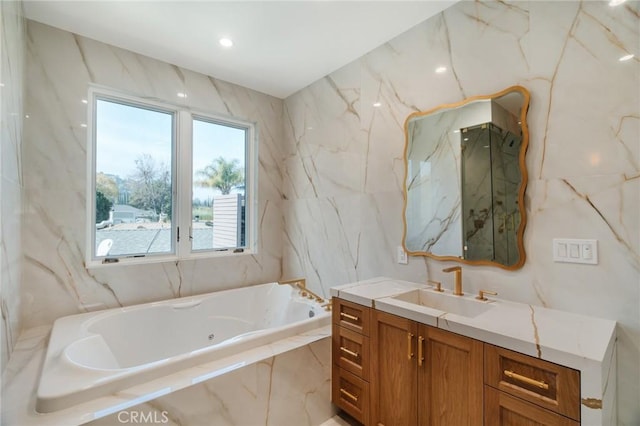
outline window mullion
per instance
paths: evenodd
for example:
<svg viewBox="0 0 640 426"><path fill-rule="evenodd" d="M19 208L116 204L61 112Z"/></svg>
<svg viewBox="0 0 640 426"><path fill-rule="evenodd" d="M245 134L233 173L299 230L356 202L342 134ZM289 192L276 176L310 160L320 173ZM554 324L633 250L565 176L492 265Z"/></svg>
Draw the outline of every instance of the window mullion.
<svg viewBox="0 0 640 426"><path fill-rule="evenodd" d="M177 212L177 223L180 228L180 239L177 243L177 253L180 258L188 257L191 252L192 218L191 219L192 201L192 163L191 159L192 155L192 118L190 112L183 110L178 112L177 151L176 165L177 171L177 192L176 196Z"/></svg>

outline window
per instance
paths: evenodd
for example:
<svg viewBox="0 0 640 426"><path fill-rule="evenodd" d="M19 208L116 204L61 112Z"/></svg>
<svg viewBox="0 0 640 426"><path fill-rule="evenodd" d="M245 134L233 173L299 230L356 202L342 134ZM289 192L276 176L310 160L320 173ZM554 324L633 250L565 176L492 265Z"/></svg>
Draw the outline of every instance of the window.
<svg viewBox="0 0 640 426"><path fill-rule="evenodd" d="M199 113L169 104L148 101L100 90L91 89L90 133L88 217L89 221L87 264L170 260L250 251L254 248L252 226L253 221L255 145L254 126L250 123Z"/></svg>

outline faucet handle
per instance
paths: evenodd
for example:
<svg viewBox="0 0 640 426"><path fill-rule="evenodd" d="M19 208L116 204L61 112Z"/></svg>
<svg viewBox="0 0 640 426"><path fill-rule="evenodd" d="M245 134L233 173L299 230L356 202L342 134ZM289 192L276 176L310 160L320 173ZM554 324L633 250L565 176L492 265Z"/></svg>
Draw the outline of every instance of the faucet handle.
<svg viewBox="0 0 640 426"><path fill-rule="evenodd" d="M476 296L477 301L478 300L485 301L489 300L484 296L487 294L494 295L494 296L498 294L497 292L485 290L479 290L478 296Z"/></svg>
<svg viewBox="0 0 640 426"><path fill-rule="evenodd" d="M432 290L439 292L444 292L444 291L441 287L441 282L432 280L427 280L427 283L433 285L435 288Z"/></svg>

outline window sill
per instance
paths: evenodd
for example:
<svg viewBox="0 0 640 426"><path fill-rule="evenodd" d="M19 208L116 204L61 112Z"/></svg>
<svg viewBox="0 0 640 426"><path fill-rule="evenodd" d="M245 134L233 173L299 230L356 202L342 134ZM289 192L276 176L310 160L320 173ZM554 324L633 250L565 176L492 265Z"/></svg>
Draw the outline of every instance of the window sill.
<svg viewBox="0 0 640 426"><path fill-rule="evenodd" d="M89 270L122 266L146 265L160 263L171 263L228 257L243 256L251 256L256 254L256 251L245 249L241 252L235 252L232 250L209 251L200 253L196 252L190 254L189 256L181 257L174 255L154 255L142 257L130 257L112 258L118 260L111 262L105 262L101 259L95 259L86 261L86 268Z"/></svg>

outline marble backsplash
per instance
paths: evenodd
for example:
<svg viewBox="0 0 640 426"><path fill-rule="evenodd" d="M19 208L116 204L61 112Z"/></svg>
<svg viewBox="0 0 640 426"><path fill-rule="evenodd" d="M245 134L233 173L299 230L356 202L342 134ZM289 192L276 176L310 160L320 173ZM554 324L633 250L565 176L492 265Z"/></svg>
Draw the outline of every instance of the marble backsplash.
<svg viewBox="0 0 640 426"><path fill-rule="evenodd" d="M531 139L527 156L529 182L525 199L528 221L523 243L528 257L523 268L513 272L487 267L462 267L465 291L496 290L506 299L618 320L618 397L620 425L640 424L640 242L640 60L640 3L632 1L613 8L605 2L461 2L459 3L286 99L284 120L286 145L283 165L285 230L283 258L284 275L305 275L311 288L327 296L331 286L382 275L419 282L435 278L451 289L453 278L440 271L449 264L418 257L410 258L408 266L395 263L396 247L402 243L404 119L411 113L477 95L490 94L519 83L532 93L528 119ZM597 238L600 260L597 266L553 263L552 238ZM629 52L637 56L626 63L617 60ZM445 65L449 71L437 75L434 70Z"/></svg>
<svg viewBox="0 0 640 426"><path fill-rule="evenodd" d="M23 127L24 47L26 42L21 2L4 2L0 3L0 55L1 59L0 82L0 150L0 297L0 309L1 313L0 336L1 353L0 360L0 373L3 372L20 332L21 320L20 286L22 253L20 232L21 226L23 178L21 158Z"/></svg>
<svg viewBox="0 0 640 426"><path fill-rule="evenodd" d="M25 171L24 188L25 210L23 219L24 273L21 296L25 314L24 328L50 323L64 315L209 292L216 290L278 280L281 270L282 200L279 161L282 156L282 100L163 62L32 21L27 21L26 91L25 112L30 118L25 120L23 158ZM258 123L259 153L259 237L258 253L210 259L86 269L84 263L85 248L86 150L87 143L86 106L81 100L87 98L89 84L95 84L141 96L172 100L198 110L216 113ZM187 99L177 97L178 92L187 93Z"/></svg>

